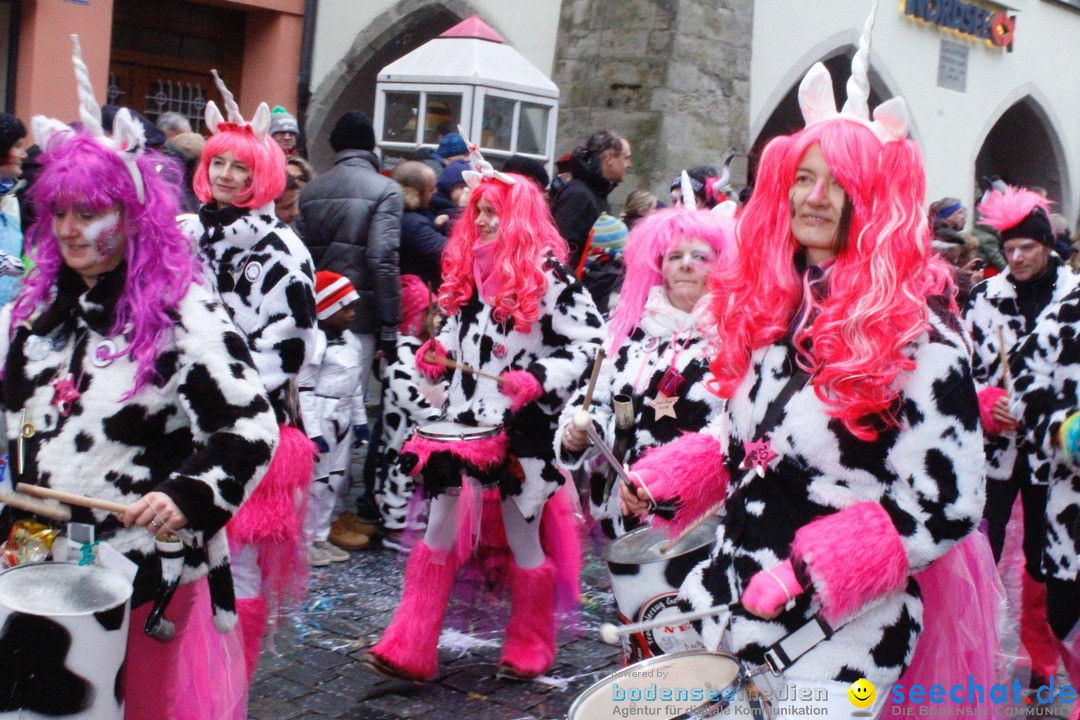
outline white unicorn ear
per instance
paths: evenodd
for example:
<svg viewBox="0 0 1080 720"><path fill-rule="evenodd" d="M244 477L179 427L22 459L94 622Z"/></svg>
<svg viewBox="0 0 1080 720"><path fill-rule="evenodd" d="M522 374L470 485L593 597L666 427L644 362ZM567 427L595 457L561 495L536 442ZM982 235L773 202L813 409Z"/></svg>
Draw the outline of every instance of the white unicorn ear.
<svg viewBox="0 0 1080 720"><path fill-rule="evenodd" d="M205 111L205 121L208 128L212 134L218 134L218 125L225 121L215 102L211 100L207 103Z"/></svg>
<svg viewBox="0 0 1080 720"><path fill-rule="evenodd" d="M800 84L798 95L800 107L805 123L808 126L816 122L833 117L837 114L831 76L823 63L819 62L812 66Z"/></svg>
<svg viewBox="0 0 1080 720"><path fill-rule="evenodd" d="M62 133L73 131L69 126L58 120L41 115L35 115L31 121L31 129L35 142L42 151L47 150L52 139Z"/></svg>
<svg viewBox="0 0 1080 720"><path fill-rule="evenodd" d="M256 137L262 140L266 139L271 117L269 106L264 102L261 101L251 122L252 130Z"/></svg>
<svg viewBox="0 0 1080 720"><path fill-rule="evenodd" d="M121 108L116 113L113 123L113 139L116 147L119 151L127 153L141 153L145 146L145 131L142 125L132 117L128 108Z"/></svg>
<svg viewBox="0 0 1080 720"><path fill-rule="evenodd" d="M735 218L738 208L737 203L732 200L726 200L712 208L711 212L719 217L733 219Z"/></svg>
<svg viewBox="0 0 1080 720"><path fill-rule="evenodd" d="M471 189L475 189L480 183L484 176L479 172L471 170L462 171L462 177L466 185Z"/></svg>
<svg viewBox="0 0 1080 720"><path fill-rule="evenodd" d="M903 140L908 136L909 128L909 116L906 103L902 97L895 97L880 104L873 112L874 119L872 126L879 138L884 142Z"/></svg>

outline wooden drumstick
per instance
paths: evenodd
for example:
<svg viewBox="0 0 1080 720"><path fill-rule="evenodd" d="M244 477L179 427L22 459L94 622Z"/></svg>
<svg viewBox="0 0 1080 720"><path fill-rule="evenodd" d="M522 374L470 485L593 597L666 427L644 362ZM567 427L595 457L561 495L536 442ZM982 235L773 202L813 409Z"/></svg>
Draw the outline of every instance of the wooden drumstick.
<svg viewBox="0 0 1080 720"><path fill-rule="evenodd" d="M0 493L0 503L44 517L63 522L71 521L71 512L69 507L33 497L16 493Z"/></svg>
<svg viewBox="0 0 1080 720"><path fill-rule="evenodd" d="M457 362L451 359L439 356L429 350L424 357L425 361L440 365L452 369L459 369L464 372L491 379L500 384L507 382L504 377L474 368L466 364Z"/></svg>
<svg viewBox="0 0 1080 720"><path fill-rule="evenodd" d="M589 382L584 397L581 410L588 412L591 404L594 391L598 380L598 376L605 356L605 352L603 348L599 348L593 366Z"/></svg>
<svg viewBox="0 0 1080 720"><path fill-rule="evenodd" d="M713 506L700 517L683 530L675 537L660 546L660 551L665 554L691 534L695 530L714 516L724 506L724 501L720 501Z"/></svg>
<svg viewBox="0 0 1080 720"><path fill-rule="evenodd" d="M98 499L45 487L37 486L24 483L18 483L16 489L21 493L39 498L56 500L68 505L104 510L112 513L121 514L127 511L128 505Z"/></svg>

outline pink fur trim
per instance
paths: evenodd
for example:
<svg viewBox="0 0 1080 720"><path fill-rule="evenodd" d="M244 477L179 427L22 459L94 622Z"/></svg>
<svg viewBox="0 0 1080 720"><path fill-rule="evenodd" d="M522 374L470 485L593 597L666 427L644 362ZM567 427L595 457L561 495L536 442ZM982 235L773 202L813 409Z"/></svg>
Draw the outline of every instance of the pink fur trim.
<svg viewBox="0 0 1080 720"><path fill-rule="evenodd" d="M992 416L992 411L995 404L999 398L1008 396L1006 391L1000 387L993 386L985 388L978 392L978 400L980 415L985 434L996 435L1006 432L1007 428L995 420Z"/></svg>
<svg viewBox="0 0 1080 720"><path fill-rule="evenodd" d="M437 645L457 567L453 553L434 552L421 540L413 546L406 569L402 598L389 625L380 640L370 651L374 655L406 677L420 681L428 681L434 677L438 668Z"/></svg>
<svg viewBox="0 0 1080 720"><path fill-rule="evenodd" d="M543 394L543 388L539 381L533 374L523 370L515 370L502 373L500 377L505 381L499 385L500 392L511 400L511 412L517 413L526 405L540 398Z"/></svg>
<svg viewBox="0 0 1080 720"><path fill-rule="evenodd" d="M1045 584L1036 581L1025 570L1021 570L1021 596L1020 639L1030 658L1032 671L1037 672L1045 679L1055 678L1061 659L1060 651L1047 619L1047 592Z"/></svg>
<svg viewBox="0 0 1080 720"><path fill-rule="evenodd" d="M506 629L506 636L501 657L498 664L512 669L519 675L526 677L538 677L553 665L555 654L555 624L554 620L555 568L551 560L546 558L543 564L535 568L524 569L516 565L511 566L511 616Z"/></svg>
<svg viewBox="0 0 1080 720"><path fill-rule="evenodd" d="M580 575L582 566L581 524L574 510L572 494L575 490L572 481L567 481L545 504L541 519L541 541L543 549L555 568L555 612L562 614L576 613L580 609L581 595ZM568 625L564 620L562 627Z"/></svg>
<svg viewBox="0 0 1080 720"><path fill-rule="evenodd" d="M415 435L406 441L402 448L402 453L413 453L420 459L410 475L415 476L423 469L431 455L438 452L448 452L482 470L491 469L502 463L508 451L509 441L504 431L495 436L487 438L445 441L426 438Z"/></svg>
<svg viewBox="0 0 1080 720"><path fill-rule="evenodd" d="M279 443L266 473L253 492L226 526L230 545L234 548L254 544L258 551L258 562L263 578L263 590L276 614L282 605L297 605L304 595L309 575L304 547L304 519L306 515L307 489L312 477L316 452L314 444L298 429L290 426L281 426Z"/></svg>
<svg viewBox="0 0 1080 720"><path fill-rule="evenodd" d="M846 620L873 599L898 591L904 587L909 575L909 563L899 535L889 516L879 503L861 502L827 516L817 518L797 531L792 546L792 560L803 564L812 582L826 620L835 626Z"/></svg>
<svg viewBox="0 0 1080 720"><path fill-rule="evenodd" d="M653 517L652 524L664 530L674 537L725 499L728 481L721 444L715 437L702 433L686 433L672 442L649 449L633 466L633 472L638 472L659 504L674 500L677 509L673 518Z"/></svg>
<svg viewBox="0 0 1080 720"><path fill-rule="evenodd" d="M432 381L438 381L442 379L447 371L447 367L437 363L429 362L424 359L427 351L433 351L437 357L445 359L448 358L447 351L436 339L432 338L423 343L417 351L415 357L415 363L419 372Z"/></svg>
<svg viewBox="0 0 1080 720"><path fill-rule="evenodd" d="M267 630L267 624L269 613L266 600L261 596L246 598L239 598L236 603L240 632L243 645L245 665L249 684L253 677L258 661L264 636Z"/></svg>

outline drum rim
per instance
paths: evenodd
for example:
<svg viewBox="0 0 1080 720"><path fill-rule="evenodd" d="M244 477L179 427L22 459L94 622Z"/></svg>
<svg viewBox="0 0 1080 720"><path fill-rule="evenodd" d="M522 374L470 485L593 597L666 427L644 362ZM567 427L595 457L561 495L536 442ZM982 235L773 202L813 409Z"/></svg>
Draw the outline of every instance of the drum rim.
<svg viewBox="0 0 1080 720"><path fill-rule="evenodd" d="M626 543L628 538L634 538L647 534L656 534L659 541L667 541L666 537L661 530L650 525L635 529L614 540L604 549L603 556L605 562L621 565L647 565L667 561L701 549L714 543L716 529L720 523L719 518L711 518L702 524L698 531L702 533L701 541L680 548L683 543L687 543L695 535L692 533L669 551L657 558L636 560L616 559L612 556L620 542Z"/></svg>
<svg viewBox="0 0 1080 720"><path fill-rule="evenodd" d="M4 610L42 617L70 618L85 617L98 613L110 611L129 603L134 591L134 586L125 576L116 570L95 564L89 565L81 565L75 562L65 561L46 561L41 562L18 565L0 571L0 583L4 582L3 577L13 572L30 568L64 566L83 569L93 572L101 572L120 580L124 591L116 603L107 607L95 609L88 609L77 612L53 612L45 613L38 610L29 610L22 607L13 607L7 604L0 605Z"/></svg>
<svg viewBox="0 0 1080 720"><path fill-rule="evenodd" d="M498 435L502 430L501 425L476 425L472 426L447 420L439 420L417 427L416 432L419 437L429 440L443 441L452 440L460 440L465 441L490 438ZM443 434L438 435L426 433L424 428L436 424L453 424L461 427L476 428L477 432L465 434L455 434L451 435Z"/></svg>
<svg viewBox="0 0 1080 720"><path fill-rule="evenodd" d="M735 681L724 686L721 693L733 685L739 686L739 681L743 674L743 665L736 655L723 650L710 651L702 649L680 651L673 653L654 656L623 667L591 685L580 693L571 705L567 712L567 720L574 720L573 713L579 709L580 704L590 697L618 672L623 672L633 668L648 669L650 665L686 657L710 656L728 660L734 663L738 671Z"/></svg>

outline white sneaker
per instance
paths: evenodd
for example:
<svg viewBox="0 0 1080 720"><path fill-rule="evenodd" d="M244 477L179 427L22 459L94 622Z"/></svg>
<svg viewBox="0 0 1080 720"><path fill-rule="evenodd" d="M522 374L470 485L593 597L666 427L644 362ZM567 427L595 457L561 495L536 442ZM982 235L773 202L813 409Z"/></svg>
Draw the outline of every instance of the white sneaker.
<svg viewBox="0 0 1080 720"><path fill-rule="evenodd" d="M330 562L345 562L349 560L351 556L348 552L326 541L316 541L314 544L315 548L324 553L327 558Z"/></svg>
<svg viewBox="0 0 1080 720"><path fill-rule="evenodd" d="M308 566L313 567L325 567L331 564L331 560L329 556L325 551L318 547L318 543L308 544L307 551Z"/></svg>

